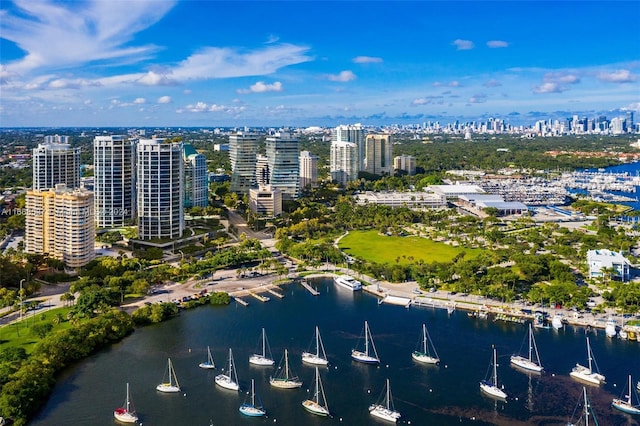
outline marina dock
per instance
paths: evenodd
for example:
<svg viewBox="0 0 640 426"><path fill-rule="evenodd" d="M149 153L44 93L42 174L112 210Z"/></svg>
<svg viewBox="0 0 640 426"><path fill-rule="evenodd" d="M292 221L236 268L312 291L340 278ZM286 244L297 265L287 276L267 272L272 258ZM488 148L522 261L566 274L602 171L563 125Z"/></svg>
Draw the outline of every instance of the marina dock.
<svg viewBox="0 0 640 426"><path fill-rule="evenodd" d="M379 300L379 304L386 303L396 305L404 306L405 308L409 308L412 303L412 300L408 298L395 296L388 296L387 294L387 296Z"/></svg>
<svg viewBox="0 0 640 426"><path fill-rule="evenodd" d="M303 287L309 291L312 295L317 296L319 295L319 292L309 285L307 281L306 280L302 280L301 283Z"/></svg>
<svg viewBox="0 0 640 426"><path fill-rule="evenodd" d="M239 304L246 307L247 305L248 307L249 303L242 299L238 297L234 297L234 300Z"/></svg>
<svg viewBox="0 0 640 426"><path fill-rule="evenodd" d="M259 294L254 292L250 292L249 294L255 298L262 302L267 302L271 299L269 297L263 296Z"/></svg>
<svg viewBox="0 0 640 426"><path fill-rule="evenodd" d="M284 295L272 289L269 289L268 292L273 295L281 299L285 297Z"/></svg>

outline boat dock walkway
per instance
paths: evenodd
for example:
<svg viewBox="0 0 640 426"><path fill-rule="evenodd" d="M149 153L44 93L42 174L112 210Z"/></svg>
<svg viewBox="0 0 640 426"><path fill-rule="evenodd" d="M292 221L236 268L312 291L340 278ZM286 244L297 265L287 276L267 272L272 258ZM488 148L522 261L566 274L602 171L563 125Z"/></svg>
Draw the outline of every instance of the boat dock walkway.
<svg viewBox="0 0 640 426"><path fill-rule="evenodd" d="M259 294L254 292L250 292L249 294L255 298L262 302L267 302L271 299L269 297L263 296Z"/></svg>
<svg viewBox="0 0 640 426"><path fill-rule="evenodd" d="M301 283L303 287L309 291L312 295L317 296L320 294L319 292L309 285L307 281L306 280L302 280Z"/></svg>
<svg viewBox="0 0 640 426"><path fill-rule="evenodd" d="M269 289L268 292L273 295L281 299L285 297L284 295L272 289Z"/></svg>
<svg viewBox="0 0 640 426"><path fill-rule="evenodd" d="M390 296L388 295L382 299L379 300L379 304L385 303L403 306L408 309L412 303L412 300L408 298L396 296Z"/></svg>
<svg viewBox="0 0 640 426"><path fill-rule="evenodd" d="M234 300L239 304L246 307L247 305L248 307L249 303L242 299L238 297L234 297Z"/></svg>

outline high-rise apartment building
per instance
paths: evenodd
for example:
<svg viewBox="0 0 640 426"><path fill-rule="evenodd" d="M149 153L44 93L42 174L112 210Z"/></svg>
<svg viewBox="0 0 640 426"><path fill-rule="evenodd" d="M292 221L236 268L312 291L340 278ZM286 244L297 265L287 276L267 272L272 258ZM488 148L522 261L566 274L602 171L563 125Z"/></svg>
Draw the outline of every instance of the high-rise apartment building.
<svg viewBox="0 0 640 426"><path fill-rule="evenodd" d="M82 267L95 258L95 241L94 200L93 193L82 188L69 188L64 184L58 184L53 188L42 190L28 190L26 197L25 239L25 249L26 253L47 254L64 262L67 267L74 268Z"/></svg>
<svg viewBox="0 0 640 426"><path fill-rule="evenodd" d="M316 186L318 179L318 157L313 155L308 151L302 151L299 156L300 172L300 188L303 189Z"/></svg>
<svg viewBox="0 0 640 426"><path fill-rule="evenodd" d="M56 184L63 183L70 188L75 188L80 187L80 147L72 148L70 144L66 143L45 143L37 145L39 147L33 149L33 189L38 190L43 190L55 187Z"/></svg>
<svg viewBox="0 0 640 426"><path fill-rule="evenodd" d="M268 159L266 155L258 154L256 157L256 182L258 186L263 185L269 185L270 181L270 171Z"/></svg>
<svg viewBox="0 0 640 426"><path fill-rule="evenodd" d="M205 155L198 153L191 144L183 144L183 155L185 172L184 191L185 196L184 207L208 207L208 173Z"/></svg>
<svg viewBox="0 0 640 426"><path fill-rule="evenodd" d="M250 188L255 187L256 183L256 157L258 150L258 135L239 132L229 136L229 153L232 171L230 189L233 192L241 194L248 194Z"/></svg>
<svg viewBox="0 0 640 426"><path fill-rule="evenodd" d="M393 173L392 142L392 136L389 134L367 134L365 141L365 146L364 171L376 175L390 175Z"/></svg>
<svg viewBox="0 0 640 426"><path fill-rule="evenodd" d="M364 166L365 148L365 132L363 126L359 123L351 125L340 125L332 130L332 142L346 142L355 143L357 146L358 170L362 170Z"/></svg>
<svg viewBox="0 0 640 426"><path fill-rule="evenodd" d="M416 175L416 158L408 155L402 155L394 157L394 170L400 170L404 171L409 175Z"/></svg>
<svg viewBox="0 0 640 426"><path fill-rule="evenodd" d="M95 136L93 149L94 157L94 183L95 219L97 228L108 228L119 227L132 224L135 219L135 203L136 199L134 166L135 162L135 141L121 135L114 135L110 136Z"/></svg>
<svg viewBox="0 0 640 426"><path fill-rule="evenodd" d="M330 172L332 181L335 181L345 186L349 182L357 179L359 169L358 164L358 147L355 143L347 142L332 142L330 152Z"/></svg>
<svg viewBox="0 0 640 426"><path fill-rule="evenodd" d="M292 200L299 197L299 140L288 132L279 132L266 138L266 155L268 160L270 177L269 182L272 187L281 190L283 200Z"/></svg>
<svg viewBox="0 0 640 426"><path fill-rule="evenodd" d="M181 237L184 229L184 216L183 212L184 200L184 188L183 183L184 173L183 148L182 143L174 143L162 138L140 139L137 145L137 200L138 238L142 240L163 239L175 239Z"/></svg>

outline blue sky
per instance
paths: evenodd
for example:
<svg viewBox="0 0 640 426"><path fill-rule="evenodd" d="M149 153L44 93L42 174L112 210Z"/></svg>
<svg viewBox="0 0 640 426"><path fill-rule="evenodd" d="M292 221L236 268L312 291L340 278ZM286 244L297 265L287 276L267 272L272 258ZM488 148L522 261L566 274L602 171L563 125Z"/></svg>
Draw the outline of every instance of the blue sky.
<svg viewBox="0 0 640 426"><path fill-rule="evenodd" d="M289 126L332 125L353 123L378 124L466 121L497 117L514 124L528 124L540 119L602 114L613 117L631 109L640 113L640 32L636 24L640 13L640 1L477 1L471 2L335 1L165 1L153 0L73 1L3 0L0 15L0 126Z"/></svg>

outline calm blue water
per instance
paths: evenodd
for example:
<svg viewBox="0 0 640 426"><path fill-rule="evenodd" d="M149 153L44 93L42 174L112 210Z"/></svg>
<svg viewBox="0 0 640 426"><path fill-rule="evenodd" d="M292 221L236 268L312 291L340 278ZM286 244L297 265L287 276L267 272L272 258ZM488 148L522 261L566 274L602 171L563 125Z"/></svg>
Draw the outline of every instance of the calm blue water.
<svg viewBox="0 0 640 426"><path fill-rule="evenodd" d="M459 309L450 318L445 310L378 305L375 297L365 294L354 294L334 286L331 280L314 280L322 295L314 298L299 285L284 286L285 299L272 298L267 304L249 298L250 306L200 307L165 323L140 329L122 342L67 370L60 378L50 399L33 425L114 425L112 410L124 402L126 381L130 382L133 400L144 425L252 425L256 424L311 425L343 424L348 425L385 424L370 418L367 406L377 401L386 379L390 379L396 409L402 413L400 424L425 425L563 425L569 419L582 391L582 385L569 378L568 373L576 362L586 363L585 329L567 327L564 331L536 330L536 338L546 373L540 377L531 377L509 367L509 356L519 351L526 333L526 325L472 319ZM597 334L590 333L594 353L600 369L607 377L608 383L600 388L587 387L600 425L638 425L630 417L613 411L609 406L612 398L619 397L629 373L640 379L640 343L608 339L602 331ZM319 326L331 365L321 371L327 399L333 418L319 418L304 411L301 405L312 382L314 369L301 363L300 354L311 345L315 325ZM289 349L291 369L305 382L301 390L283 390L270 388L268 380L274 368L249 366L247 357L258 348L261 327L265 327L276 365L285 348ZM210 345L217 367L225 366L229 346L233 349L239 378L244 392L240 394L217 388L213 379L221 370L207 371L198 368L198 363L206 359L206 345ZM490 345L496 345L499 359L498 375L510 397L506 403L492 401L480 394L479 381L485 378L492 354ZM380 367L358 364L350 360L350 350L357 345L366 319L369 323L382 363ZM410 355L418 343L422 322L426 324L443 363L438 368L413 363ZM238 411L253 378L269 416L261 419L243 417ZM159 394L154 388L163 378L168 356L172 359L184 394Z"/></svg>
<svg viewBox="0 0 640 426"><path fill-rule="evenodd" d="M640 162L635 162L614 166L606 167L601 173L627 173L631 176L637 176L640 172ZM610 191L612 194L621 195L634 198L639 196L640 192L640 187L636 186L636 193L630 193L618 191ZM618 204L626 205L631 207L635 210L640 210L640 201L633 201L629 202L621 202ZM594 172L598 172L598 169L584 169L587 171Z"/></svg>

